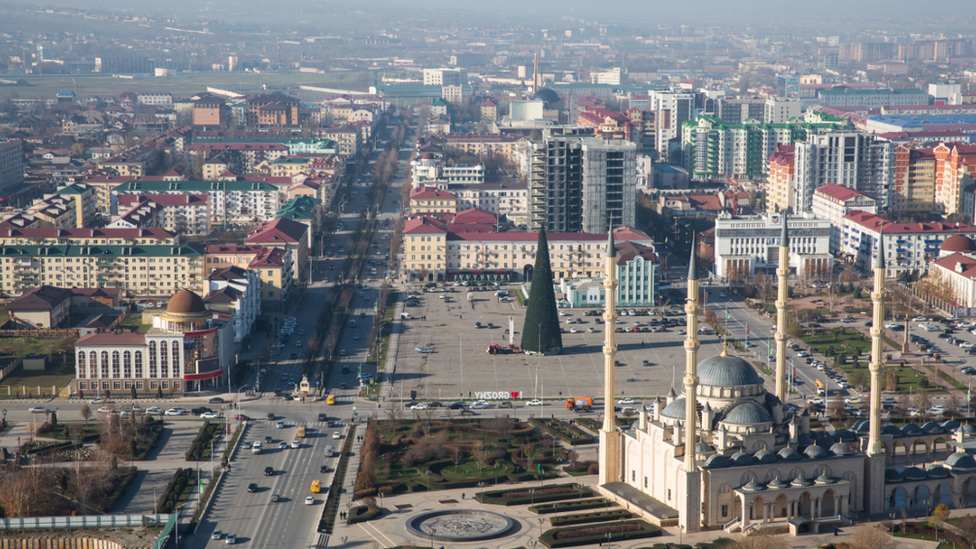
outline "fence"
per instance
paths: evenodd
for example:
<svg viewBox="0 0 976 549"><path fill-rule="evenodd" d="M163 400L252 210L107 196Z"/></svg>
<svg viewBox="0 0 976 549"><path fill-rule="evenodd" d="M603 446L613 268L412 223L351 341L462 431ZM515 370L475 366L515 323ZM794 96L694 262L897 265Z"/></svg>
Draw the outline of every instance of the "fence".
<svg viewBox="0 0 976 549"><path fill-rule="evenodd" d="M79 528L132 527L151 526L160 526L169 521L171 514L153 514L145 515L139 514L137 515L107 515L52 517L18 518L10 519L0 519L0 530L58 529Z"/></svg>
<svg viewBox="0 0 976 549"><path fill-rule="evenodd" d="M7 337L25 337L48 338L54 338L59 339L73 337L78 338L78 329L57 329L53 330L35 329L33 330L0 330L0 336Z"/></svg>

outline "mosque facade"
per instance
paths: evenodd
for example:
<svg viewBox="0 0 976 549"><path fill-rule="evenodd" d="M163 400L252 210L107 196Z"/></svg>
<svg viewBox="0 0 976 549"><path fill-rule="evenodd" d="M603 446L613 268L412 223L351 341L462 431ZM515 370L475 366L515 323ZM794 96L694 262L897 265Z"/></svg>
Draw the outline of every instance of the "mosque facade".
<svg viewBox="0 0 976 549"><path fill-rule="evenodd" d="M612 329L605 332L605 421L600 434L600 491L628 509L661 526L676 526L686 532L723 528L728 532L742 532L774 523L790 524L800 531L813 522L848 521L855 517L880 516L905 509L931 509L942 502L954 508L976 505L976 459L967 452L976 430L955 420L881 427L881 415L884 258L880 253L874 267L873 317L869 418L833 432L811 428L812 418L805 410L783 404L787 400L785 378L786 323L789 235L784 215L779 251L776 373L771 393L751 363L724 350L719 356L698 357L699 286L693 252L690 263L685 311L687 316L686 365L682 395L672 391L650 411L642 411L631 425L620 428L613 422L615 337ZM616 285L615 253L611 234L606 253L605 287L607 304L604 319L610 326L615 319Z"/></svg>

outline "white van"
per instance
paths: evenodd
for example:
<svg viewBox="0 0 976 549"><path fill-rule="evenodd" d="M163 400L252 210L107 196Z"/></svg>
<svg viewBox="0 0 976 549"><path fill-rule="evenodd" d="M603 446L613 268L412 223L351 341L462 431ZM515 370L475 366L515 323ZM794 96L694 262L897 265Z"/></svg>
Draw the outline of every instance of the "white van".
<svg viewBox="0 0 976 549"><path fill-rule="evenodd" d="M252 446L251 450L253 455L254 454L261 454L261 450L262 446L260 441L255 441Z"/></svg>
<svg viewBox="0 0 976 549"><path fill-rule="evenodd" d="M334 447L331 445L327 445L324 450L324 456L327 457L333 457L334 455Z"/></svg>

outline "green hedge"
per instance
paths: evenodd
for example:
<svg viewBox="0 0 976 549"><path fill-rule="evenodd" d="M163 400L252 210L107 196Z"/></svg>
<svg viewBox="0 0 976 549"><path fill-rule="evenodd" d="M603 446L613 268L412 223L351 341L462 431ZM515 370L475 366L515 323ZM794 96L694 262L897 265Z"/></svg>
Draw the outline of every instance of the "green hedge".
<svg viewBox="0 0 976 549"><path fill-rule="evenodd" d="M540 503L592 497L594 492L590 489L576 484L561 484L535 488L537 490L544 490L556 488L572 488L572 490L558 493L537 494L524 497L504 498L503 494L514 492L522 492L532 489L526 487L504 490L498 490L476 493L475 498L482 503L507 506Z"/></svg>
<svg viewBox="0 0 976 549"><path fill-rule="evenodd" d="M347 524L354 524L371 520L382 515L382 509L377 506L362 505L350 508L348 514Z"/></svg>
<svg viewBox="0 0 976 549"><path fill-rule="evenodd" d="M191 490L195 488L196 478L196 471L191 468L184 469L178 468L157 503L158 513L172 513L177 506L188 498Z"/></svg>
<svg viewBox="0 0 976 549"><path fill-rule="evenodd" d="M551 419L530 418L528 422L532 425L551 435L552 435L569 444L589 444L594 442L594 438L590 435L575 427L568 424L561 420Z"/></svg>
<svg viewBox="0 0 976 549"><path fill-rule="evenodd" d="M131 481L137 473L137 468L132 465L126 472L112 493L106 500L104 505L101 510L106 513L111 512L112 508L117 500L125 491Z"/></svg>
<svg viewBox="0 0 976 549"><path fill-rule="evenodd" d="M718 538L710 542L698 542L693 546L685 544L669 543L657 543L651 546L638 549L729 549L735 546L736 541L729 538Z"/></svg>
<svg viewBox="0 0 976 549"><path fill-rule="evenodd" d="M559 533L577 530L582 530L604 526L617 528L623 525L636 524L640 526L639 530L624 532L611 532L610 542L646 538L660 536L662 532L661 528L641 520L632 520L603 525L586 525L551 529L542 534L539 539L542 544L550 548L569 547L596 544L607 541L606 535L594 535L560 539L555 538Z"/></svg>
<svg viewBox="0 0 976 549"><path fill-rule="evenodd" d="M556 527L607 521L613 521L621 519L629 519L633 517L632 513L624 509L615 509L605 512L600 512L576 514L550 517L549 521L551 525Z"/></svg>
<svg viewBox="0 0 976 549"><path fill-rule="evenodd" d="M209 420L205 420L197 435L186 452L185 457L187 461L196 461L209 459L211 450L211 440L219 437L222 433L222 429L223 423L211 423Z"/></svg>
<svg viewBox="0 0 976 549"><path fill-rule="evenodd" d="M605 498L596 498L592 499L586 499L575 501L564 502L559 504L559 509L565 512L574 511L579 511L593 509L602 509L616 507L617 503L613 501L609 501ZM529 511L539 514L547 514L556 512L555 504L544 504L540 505L534 505L528 508Z"/></svg>

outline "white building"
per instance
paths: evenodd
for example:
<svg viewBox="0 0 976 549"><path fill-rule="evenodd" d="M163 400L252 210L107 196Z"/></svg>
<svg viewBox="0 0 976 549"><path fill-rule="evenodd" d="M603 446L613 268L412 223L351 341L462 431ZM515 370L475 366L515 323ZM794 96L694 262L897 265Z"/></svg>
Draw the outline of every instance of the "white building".
<svg viewBox="0 0 976 549"><path fill-rule="evenodd" d="M890 206L892 181L894 170L893 144L867 133L835 131L823 134L809 136L806 142L796 142L795 147L794 204L797 211L811 211L814 190L824 185L832 183L857 190L874 198L882 209Z"/></svg>
<svg viewBox="0 0 976 549"><path fill-rule="evenodd" d="M467 76L465 69L457 68L436 68L432 69L423 69L423 85L428 86L459 86L466 84Z"/></svg>
<svg viewBox="0 0 976 549"><path fill-rule="evenodd" d="M232 313L230 322L233 326L235 343L240 343L251 334L256 317L261 313L261 282L256 272L252 270L246 270L239 267L226 267L219 269L215 269L207 278L205 302L211 309L221 310Z"/></svg>
<svg viewBox="0 0 976 549"><path fill-rule="evenodd" d="M590 72L590 84L596 84L614 85L618 86L621 85L623 70L619 67L615 67L609 71L599 72Z"/></svg>
<svg viewBox="0 0 976 549"><path fill-rule="evenodd" d="M828 220L831 224L830 251L834 255L840 252L841 236L844 226L844 217L854 211L859 210L873 214L877 212L876 201L868 195L849 188L833 184L829 184L820 187L815 190L812 201L812 212L815 217Z"/></svg>
<svg viewBox="0 0 976 549"><path fill-rule="evenodd" d="M790 120L801 116L801 104L799 99L791 98L780 98L769 98L765 101L764 108L764 122L768 124L785 124Z"/></svg>
<svg viewBox="0 0 976 549"><path fill-rule="evenodd" d="M169 108L173 108L173 98L171 93L139 93L137 96L137 103L140 105L153 106L157 106Z"/></svg>
<svg viewBox="0 0 976 549"><path fill-rule="evenodd" d="M657 160L664 162L670 162L669 151L671 140L676 139L680 145L682 133L682 123L695 118L698 114L695 104L695 97L692 93L651 90L650 95L650 102L648 110L655 113L656 145L658 156Z"/></svg>
<svg viewBox="0 0 976 549"><path fill-rule="evenodd" d="M457 212L476 208L507 217L511 222L519 223L519 219L523 220L527 217L528 199L528 189L523 185L518 185L507 183L472 185L450 190L457 198Z"/></svg>
<svg viewBox="0 0 976 549"><path fill-rule="evenodd" d="M890 221L883 215L856 211L845 216L840 252L861 269L868 270L874 262L878 252L878 242L883 229L883 242L886 276L890 278L896 277L903 272L918 271L923 274L927 272L931 261L937 258L944 241L957 234L961 234L971 238L976 237L976 227L966 224L933 222L919 223L898 223Z"/></svg>
<svg viewBox="0 0 976 549"><path fill-rule="evenodd" d="M778 266L778 248L782 230L783 216L777 213L751 216L733 216L725 211L716 218L715 233L715 273L718 277L741 278L755 275L757 271L768 270ZM830 274L834 258L829 254L830 240L830 221L815 218L812 214L798 214L788 218L790 257L790 266L800 278Z"/></svg>

